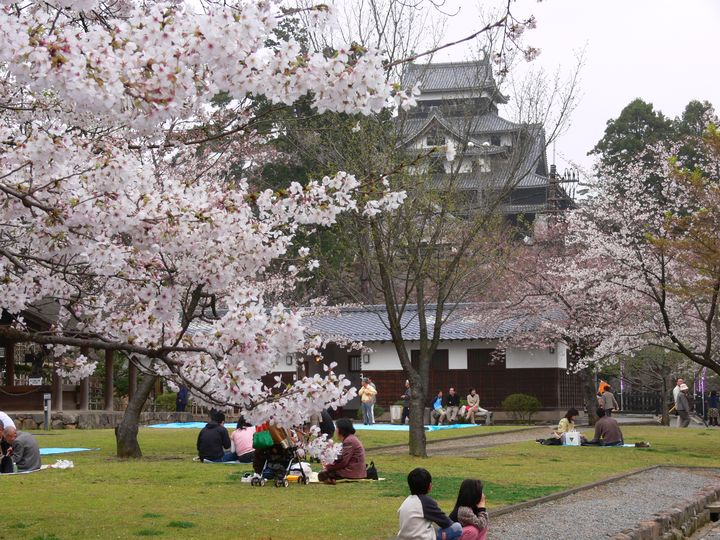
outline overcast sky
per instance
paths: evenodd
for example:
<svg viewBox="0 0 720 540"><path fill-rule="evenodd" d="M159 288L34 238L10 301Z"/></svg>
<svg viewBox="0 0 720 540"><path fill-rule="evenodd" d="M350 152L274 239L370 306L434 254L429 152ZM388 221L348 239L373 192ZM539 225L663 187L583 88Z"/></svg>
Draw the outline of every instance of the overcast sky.
<svg viewBox="0 0 720 540"><path fill-rule="evenodd" d="M538 28L525 34L525 43L541 48L542 52L536 62L552 73L558 67L568 69L574 64L575 51L585 48L585 66L582 72L581 99L572 119L572 126L556 144L558 168L562 171L570 159L589 169L593 162L586 154L602 136L608 119L617 117L624 106L637 97L650 102L668 116L676 117L691 99L707 100L720 110L720 0L543 0L518 0L511 6L518 19L534 14L538 22ZM447 0L445 10L452 13L460 9L459 14L449 19L445 40L452 41L479 29L479 9L504 3L499 0ZM438 55L433 61L462 60L468 57L468 48L461 45ZM548 157L552 162L552 149L548 150Z"/></svg>

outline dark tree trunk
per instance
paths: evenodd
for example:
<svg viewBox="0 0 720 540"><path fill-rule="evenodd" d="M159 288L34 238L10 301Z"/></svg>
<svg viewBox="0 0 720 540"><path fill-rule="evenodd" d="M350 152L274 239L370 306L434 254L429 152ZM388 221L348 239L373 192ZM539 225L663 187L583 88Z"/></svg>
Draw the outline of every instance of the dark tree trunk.
<svg viewBox="0 0 720 540"><path fill-rule="evenodd" d="M115 429L117 450L117 456L123 458L139 458L143 456L137 438L141 411L155 384L156 376L146 375L142 380L138 386L132 397L129 401L121 422Z"/></svg>
<svg viewBox="0 0 720 540"><path fill-rule="evenodd" d="M410 405L409 434L409 455L419 457L427 457L426 446L426 435L424 427L425 390L417 387L413 389Z"/></svg>
<svg viewBox="0 0 720 540"><path fill-rule="evenodd" d="M597 420L597 415L596 410L598 406L595 384L594 378L592 375L592 368L587 368L582 371L582 382L585 400L585 405L588 416L588 422L590 426L594 426Z"/></svg>

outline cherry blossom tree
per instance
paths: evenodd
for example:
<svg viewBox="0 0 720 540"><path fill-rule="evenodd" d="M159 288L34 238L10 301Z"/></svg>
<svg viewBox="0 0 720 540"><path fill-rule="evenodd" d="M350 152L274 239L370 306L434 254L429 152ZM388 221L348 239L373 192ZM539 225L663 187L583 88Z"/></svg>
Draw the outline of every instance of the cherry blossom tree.
<svg viewBox="0 0 720 540"><path fill-rule="evenodd" d="M695 363L719 373L717 332L720 327L718 300L720 296L720 239L717 233L720 228L720 132L711 124L700 140L680 141L673 149L652 149L662 157L651 167L640 159L630 166L628 175L608 181L598 180L598 197L568 216L566 244L576 249L576 254L567 266L568 289L613 300L614 305L631 306L630 316L612 320L604 339L594 350L589 360L601 360L619 353L631 353L650 343L680 353ZM678 147L692 143L695 152L693 169L687 168L678 157ZM663 178L660 191L647 189L650 178Z"/></svg>
<svg viewBox="0 0 720 540"><path fill-rule="evenodd" d="M327 367L326 375L268 387L260 381L286 352L315 351L321 343L305 338L299 314L280 300L302 274L316 266L307 249L293 244L299 231L332 224L341 212L375 213L398 207L404 195L377 183L371 188L344 171L303 185L291 181L283 192L256 191L245 178L230 174L232 165L262 158L262 139L254 131L253 96L260 95L279 108L309 95L316 110L366 114L412 100L387 82L381 53L348 45L332 55L302 51L292 36L270 49L265 42L287 12L278 2L75 2L0 2L0 190L2 194L0 248L0 307L15 318L13 326L0 329L0 338L50 345L60 374L77 380L93 372L95 363L77 352L79 347L120 351L140 358L146 376L118 429L118 456L140 456L137 434L139 411L157 375L188 386L196 399L212 404L241 406L250 422L269 421L283 427L297 424L328 405L341 406L355 395L345 378ZM59 312L50 330L40 332L26 324L21 314L41 302L54 304ZM314 25L327 24L327 7L306 8ZM222 93L228 105L219 108L213 100Z"/></svg>

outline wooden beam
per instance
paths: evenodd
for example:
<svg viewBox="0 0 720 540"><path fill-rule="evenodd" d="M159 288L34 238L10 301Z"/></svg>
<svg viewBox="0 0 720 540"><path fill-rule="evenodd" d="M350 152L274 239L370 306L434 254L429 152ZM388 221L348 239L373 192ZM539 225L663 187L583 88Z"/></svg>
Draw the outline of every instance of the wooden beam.
<svg viewBox="0 0 720 540"><path fill-rule="evenodd" d="M104 407L106 411L114 411L114 378L113 367L114 351L110 350L105 350L105 370L104 393Z"/></svg>
<svg viewBox="0 0 720 540"><path fill-rule="evenodd" d="M5 385L12 387L15 386L15 342L10 342L5 345Z"/></svg>
<svg viewBox="0 0 720 540"><path fill-rule="evenodd" d="M79 410L89 410L89 378L87 377L80 380L79 391L80 392L79 399ZM81 352L85 357L89 357L90 353L88 347L81 347Z"/></svg>
<svg viewBox="0 0 720 540"><path fill-rule="evenodd" d="M55 369L55 367L53 364L52 371L52 397L51 395L52 402L51 406L53 411L63 411L63 386L62 377L59 376Z"/></svg>

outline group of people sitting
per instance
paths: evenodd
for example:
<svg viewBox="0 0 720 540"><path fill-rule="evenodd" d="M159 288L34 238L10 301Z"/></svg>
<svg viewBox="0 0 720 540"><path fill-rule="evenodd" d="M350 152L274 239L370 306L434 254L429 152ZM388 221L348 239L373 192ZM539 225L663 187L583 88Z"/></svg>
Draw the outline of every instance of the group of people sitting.
<svg viewBox="0 0 720 540"><path fill-rule="evenodd" d="M598 407L596 413L598 417L595 426L594 439L588 440L584 435L580 435L581 445L618 446L624 445L624 437L617 421L608 414L604 408ZM538 442L545 445L561 445L566 443L567 434L576 431L575 419L579 414L578 410L574 408L570 408L565 415L559 422L557 428L553 432L552 436L546 439L538 439Z"/></svg>
<svg viewBox="0 0 720 540"><path fill-rule="evenodd" d="M219 411L212 411L210 420L200 432L197 441L197 449L200 460L214 462L223 462L238 461L244 463L252 463L254 458L253 439L255 428L246 422L242 415L238 420L236 428L230 436L225 425L225 414Z"/></svg>
<svg viewBox="0 0 720 540"><path fill-rule="evenodd" d="M18 431L12 419L5 413L0 411L0 473L26 472L36 470L41 468L41 459L39 446L34 436L29 433Z"/></svg>
<svg viewBox="0 0 720 540"><path fill-rule="evenodd" d="M226 462L237 461L243 463L252 463L256 474L262 474L268 455L263 451L256 451L253 447L253 435L256 430L241 416L233 433L229 435L225 425L225 414L214 410L211 414L211 421L200 431L197 441L198 456L201 461L218 462ZM342 445L342 450L339 456L334 462L324 464L322 471L318 473L318 480L332 485L341 479L364 479L367 475L364 446L355 435L355 429L350 419L342 418L333 423L328 411L322 411L317 420L319 424L321 432L331 438L335 432ZM288 437L295 438L291 432Z"/></svg>
<svg viewBox="0 0 720 540"><path fill-rule="evenodd" d="M480 407L479 395L477 393L475 388L471 389L466 398L467 405L461 405L460 396L456 393L455 389L451 387L447 397L443 399L443 392L439 390L432 403L431 410L431 424L436 425L447 423L452 424L460 421L470 423L475 423L476 415L481 416L485 416L487 425L492 422L492 412Z"/></svg>
<svg viewBox="0 0 720 540"><path fill-rule="evenodd" d="M410 493L398 510L400 528L397 534L398 540L485 540L487 536L488 518L486 507L486 498L481 481L476 479L466 479L461 484L455 505L449 516L442 511L435 500L428 495L432 488L432 476L425 468L415 468L407 476Z"/></svg>

